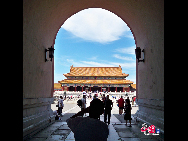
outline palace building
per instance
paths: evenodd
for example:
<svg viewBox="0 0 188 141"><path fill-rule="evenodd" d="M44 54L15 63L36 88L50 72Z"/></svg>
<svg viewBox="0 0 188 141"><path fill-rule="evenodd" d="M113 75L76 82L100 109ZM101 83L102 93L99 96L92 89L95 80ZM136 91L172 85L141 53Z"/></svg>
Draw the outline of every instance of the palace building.
<svg viewBox="0 0 188 141"><path fill-rule="evenodd" d="M70 72L65 74L63 74L67 79L62 80L57 82L60 83L62 87L62 91L91 91L93 92L98 90L98 92L108 91L109 92L121 92L130 91L130 85L134 83L133 82L129 80L125 80L127 79L125 78L129 76L129 74L122 73L122 69L120 65L118 66L120 67L73 67L73 64L70 68Z"/></svg>

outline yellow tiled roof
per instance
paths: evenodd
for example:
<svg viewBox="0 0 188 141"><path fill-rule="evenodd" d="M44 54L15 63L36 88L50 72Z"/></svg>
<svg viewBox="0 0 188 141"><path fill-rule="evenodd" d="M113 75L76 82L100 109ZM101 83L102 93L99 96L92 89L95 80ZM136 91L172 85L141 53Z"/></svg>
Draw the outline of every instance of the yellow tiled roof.
<svg viewBox="0 0 188 141"><path fill-rule="evenodd" d="M135 83L129 80L122 79L116 80L71 80L65 79L61 81L59 81L59 83L64 84L132 84Z"/></svg>
<svg viewBox="0 0 188 141"><path fill-rule="evenodd" d="M61 84L59 83L54 83L54 89L62 89Z"/></svg>
<svg viewBox="0 0 188 141"><path fill-rule="evenodd" d="M122 73L122 71L121 66L117 67L75 67L71 66L70 73L64 74L63 75L67 77L68 76L126 76L124 77L128 76L128 74Z"/></svg>
<svg viewBox="0 0 188 141"><path fill-rule="evenodd" d="M132 88L136 89L136 84L131 84Z"/></svg>

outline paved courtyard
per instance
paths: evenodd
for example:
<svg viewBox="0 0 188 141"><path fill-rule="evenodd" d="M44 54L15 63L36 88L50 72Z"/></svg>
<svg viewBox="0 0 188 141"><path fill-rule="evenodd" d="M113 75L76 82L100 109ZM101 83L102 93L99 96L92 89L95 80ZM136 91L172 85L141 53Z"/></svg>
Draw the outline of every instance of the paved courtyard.
<svg viewBox="0 0 188 141"><path fill-rule="evenodd" d="M119 114L118 108L116 103L115 102L112 110L112 114L111 118L110 125L108 125L109 131L108 141L155 141L160 140L151 135L145 135L143 134L145 133L141 132L141 129L135 121L133 116L136 112L138 109L138 107L132 107L132 111L131 112L133 120L132 121L132 127L129 127L125 125L125 121L123 117L124 116L119 116L118 112ZM31 141L39 141L37 140L44 141L56 141L60 140L71 141L75 141L74 134L68 126L66 120L72 116L79 111L80 111L80 109L76 104L76 100L72 101L64 101L65 106L63 110L63 117L61 117L61 120L59 120L49 126L33 136L30 140ZM57 107L54 106L57 104L52 104L51 108L56 111ZM100 115L100 120L103 121L104 119L104 115ZM91 100L87 100L87 105L88 107ZM87 112L84 116L84 117L90 116ZM128 124L129 126L129 121Z"/></svg>

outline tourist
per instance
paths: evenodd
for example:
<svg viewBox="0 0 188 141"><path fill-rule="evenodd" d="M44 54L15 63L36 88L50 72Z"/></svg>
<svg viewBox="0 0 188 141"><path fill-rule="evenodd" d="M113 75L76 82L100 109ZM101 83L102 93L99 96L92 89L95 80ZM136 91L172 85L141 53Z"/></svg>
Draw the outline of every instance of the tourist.
<svg viewBox="0 0 188 141"><path fill-rule="evenodd" d="M130 103L130 100L128 96L126 100L129 100Z"/></svg>
<svg viewBox="0 0 188 141"><path fill-rule="evenodd" d="M134 105L134 97L132 97L132 105Z"/></svg>
<svg viewBox="0 0 188 141"><path fill-rule="evenodd" d="M60 98L58 101L58 106L59 104L58 111L58 115L62 116L61 113L62 115L62 110L64 106L63 101L63 97L61 95Z"/></svg>
<svg viewBox="0 0 188 141"><path fill-rule="evenodd" d="M126 120L126 127L127 125L127 121L128 119L130 123L129 127L133 127L131 125L131 119L132 121L131 114L131 108L132 110L131 106L130 101L129 99L126 99L125 110L124 120Z"/></svg>
<svg viewBox="0 0 188 141"><path fill-rule="evenodd" d="M89 93L89 97L91 100L92 95L91 97L91 93Z"/></svg>
<svg viewBox="0 0 188 141"><path fill-rule="evenodd" d="M106 100L105 94L103 94L102 101L104 105L104 101Z"/></svg>
<svg viewBox="0 0 188 141"><path fill-rule="evenodd" d="M81 110L82 112L86 107L86 95L83 95L83 98L81 99L82 103ZM83 113L82 117L84 115Z"/></svg>
<svg viewBox="0 0 188 141"><path fill-rule="evenodd" d="M66 91L64 91L65 100L64 98L65 101L66 99Z"/></svg>
<svg viewBox="0 0 188 141"><path fill-rule="evenodd" d="M100 119L100 115L102 115L104 111L104 107L103 102L99 99L96 98L96 95L94 95L94 99L90 102L90 106L80 111L76 114L71 117L72 118L74 118L78 116L81 116L85 113L89 113L89 117L92 118L96 119Z"/></svg>
<svg viewBox="0 0 188 141"><path fill-rule="evenodd" d="M122 95L121 97L118 101L119 111L119 115L122 115L124 107L124 100Z"/></svg>
<svg viewBox="0 0 188 141"><path fill-rule="evenodd" d="M108 126L110 123L111 112L113 105L113 104L112 100L109 99L109 95L107 95L107 97L104 102L105 106L103 107L105 107L104 116L104 121L106 124L107 116L108 114Z"/></svg>
<svg viewBox="0 0 188 141"><path fill-rule="evenodd" d="M97 94L94 94L93 99L98 99L97 96Z"/></svg>
<svg viewBox="0 0 188 141"><path fill-rule="evenodd" d="M134 96L134 102L136 108L136 96Z"/></svg>
<svg viewBox="0 0 188 141"><path fill-rule="evenodd" d="M96 95L94 95L94 99L90 102L90 106L82 110L76 114L69 118L76 118L78 116L82 116L83 119L83 114L85 113L89 113L89 118L94 119L100 120L100 115L102 115L104 111L104 107L103 102L99 99L96 98ZM69 120L68 118L67 121Z"/></svg>
<svg viewBox="0 0 188 141"><path fill-rule="evenodd" d="M126 98L130 101L129 97Z"/></svg>
<svg viewBox="0 0 188 141"><path fill-rule="evenodd" d="M104 112L104 106L103 102L99 99L96 98L96 95L94 95L94 99L90 102L89 115L90 118L100 119L100 114L101 116Z"/></svg>
<svg viewBox="0 0 188 141"><path fill-rule="evenodd" d="M68 126L74 134L74 137L76 141L107 141L108 136L109 134L109 130L107 125L103 122L97 119L92 118L88 117L80 117L72 118L72 117L66 120ZM87 109L86 107L85 111Z"/></svg>

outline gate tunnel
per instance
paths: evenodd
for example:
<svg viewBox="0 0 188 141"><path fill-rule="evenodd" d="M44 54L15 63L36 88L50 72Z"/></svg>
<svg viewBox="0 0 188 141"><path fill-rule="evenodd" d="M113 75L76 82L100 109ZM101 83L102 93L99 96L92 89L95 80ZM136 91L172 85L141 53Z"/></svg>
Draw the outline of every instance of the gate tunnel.
<svg viewBox="0 0 188 141"><path fill-rule="evenodd" d="M136 115L140 121L147 122L154 125L164 131L164 0L134 0L130 1L124 0L78 0L58 0L54 1L48 0L24 0L23 3L23 136L26 137L33 134L53 122L54 119L52 115L51 104L53 102L54 78L54 61L45 62L45 49L54 46L56 36L62 24L72 15L84 9L91 8L102 8L110 11L114 13L127 23L133 33L136 45L145 51L145 62L136 62L136 75L137 103L139 106L139 110Z"/></svg>

